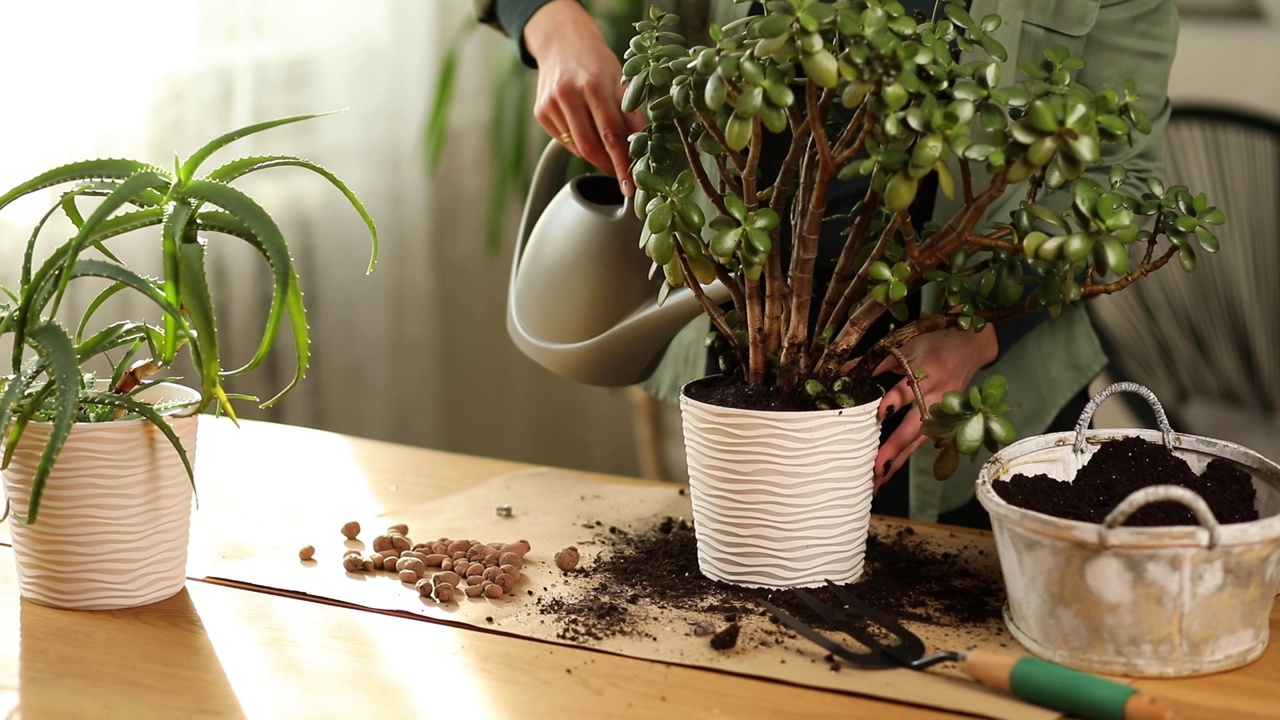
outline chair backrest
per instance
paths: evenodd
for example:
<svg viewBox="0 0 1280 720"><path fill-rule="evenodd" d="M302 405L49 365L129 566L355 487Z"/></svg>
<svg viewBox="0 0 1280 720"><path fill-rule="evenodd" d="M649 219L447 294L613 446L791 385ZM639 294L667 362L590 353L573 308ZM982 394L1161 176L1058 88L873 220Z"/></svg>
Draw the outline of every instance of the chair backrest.
<svg viewBox="0 0 1280 720"><path fill-rule="evenodd" d="M1183 184L1202 192L1227 215L1226 224L1218 228L1221 251L1214 257L1198 251L1199 263L1192 274L1171 267L1144 279L1120 293L1088 305L1118 374L1149 386L1177 418L1177 406L1205 398L1274 417L1280 412L1280 122L1233 110L1199 107L1174 109L1165 138L1167 166L1165 186Z"/></svg>

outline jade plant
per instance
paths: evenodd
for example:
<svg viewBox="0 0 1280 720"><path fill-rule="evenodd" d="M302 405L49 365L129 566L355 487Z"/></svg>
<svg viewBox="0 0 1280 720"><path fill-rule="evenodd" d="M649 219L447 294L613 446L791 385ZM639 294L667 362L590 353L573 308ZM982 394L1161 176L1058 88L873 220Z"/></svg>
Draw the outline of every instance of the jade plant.
<svg viewBox="0 0 1280 720"><path fill-rule="evenodd" d="M973 19L961 3L946 3L933 19L911 16L892 0L772 0L760 14L713 29L714 46L686 48L669 30L676 18L656 11L641 23L626 55L624 110L646 109L651 123L631 138L637 213L647 221L641 247L665 277L659 300L674 286L690 286L712 323L724 370L751 387L810 399L815 409L852 404L848 379L875 366L914 337L944 330L979 331L988 323L1042 311L1056 317L1067 303L1119 291L1176 258L1190 272L1200 251L1215 252L1219 244L1210 227L1225 219L1202 195L1152 179L1130 178L1124 166L1111 167L1105 183L1081 176L1101 161L1101 147L1152 131L1132 81L1094 91L1073 81L1083 62L1057 45L1037 64L1022 62L1017 83L1000 84L1006 50L990 35L1002 24L999 15ZM941 448L934 474L950 476L959 457L1012 442L1004 380L996 375L967 392L953 391L927 409L911 368L905 368L925 420L924 430ZM925 177L933 175L943 195L961 202L947 221L916 226L908 211ZM823 296L814 292L820 228L838 222L846 240ZM869 191L852 210L839 215L827 209L832 183L869 177ZM1026 196L1010 217L983 218L992 203L1015 188ZM880 315L891 313L897 324L856 358L855 349ZM939 301L913 320L908 314L907 299L932 285ZM1042 191L1070 187L1071 205L1061 213L1040 202ZM709 301L702 287L718 280L731 290L731 309ZM761 153L769 135L781 141L785 158L768 171Z"/></svg>
<svg viewBox="0 0 1280 720"><path fill-rule="evenodd" d="M200 175L201 166L217 151L248 135L320 116L315 114L282 118L241 128L210 141L170 170L131 159L97 159L63 165L37 175L0 196L0 210L19 198L51 188L65 188L31 233L23 258L18 290L3 289L8 303L0 304L0 336L12 341L9 375L0 380L0 418L6 467L30 421L49 422L51 430L34 476L26 522L35 522L47 480L74 423L142 417L160 429L177 450L189 475L193 472L187 453L165 419L166 408L150 406L134 397L152 379L167 371L183 348L188 348L201 399L183 412L200 412L212 407L234 419L236 415L225 380L257 368L270 352L287 317L297 366L291 382L261 406L269 407L297 385L309 367L310 343L302 294L284 233L264 207L231 183L246 175L274 167L301 167L323 177L345 196L367 227L372 247L368 271L377 263L378 239L375 224L357 196L332 172L310 161L290 155L256 155L233 160ZM272 276L270 305L256 353L240 367L225 367L207 274L208 249L227 238L246 242L260 253ZM160 279L132 271L112 250L126 235L132 243L145 228L157 242L163 270ZM156 309L156 321L124 320L96 323L99 309L119 292L138 292ZM106 287L86 304L73 326L58 322L70 282L88 277L106 280ZM37 248L53 216L61 214L72 229L37 263Z"/></svg>

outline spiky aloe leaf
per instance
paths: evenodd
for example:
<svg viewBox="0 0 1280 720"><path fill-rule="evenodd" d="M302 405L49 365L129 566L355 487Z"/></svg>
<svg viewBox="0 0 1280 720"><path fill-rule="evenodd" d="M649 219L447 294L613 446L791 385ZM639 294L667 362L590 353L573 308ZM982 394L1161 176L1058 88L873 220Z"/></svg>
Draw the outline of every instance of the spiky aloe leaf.
<svg viewBox="0 0 1280 720"><path fill-rule="evenodd" d="M342 110L292 116L250 125L227 133L214 139L196 151L178 168L179 184L184 185L193 179L196 171L203 162L216 151L240 139L275 127L333 114Z"/></svg>
<svg viewBox="0 0 1280 720"><path fill-rule="evenodd" d="M0 467L6 467L11 463L14 452L23 433L34 415L42 408L44 403L53 390L52 384L45 382L25 397L23 403L16 408L17 415L13 417L8 433L9 437L5 445L3 458L0 462ZM39 367L43 367L47 364L41 358ZM38 376L40 372L36 372L34 376Z"/></svg>
<svg viewBox="0 0 1280 720"><path fill-rule="evenodd" d="M71 271L71 277L98 277L115 281L112 286L99 295L85 312L76 334L78 338L83 331L87 321L100 304L100 300L108 293L114 294L113 288L120 286L130 288L144 295L159 307L167 317L173 317L177 324L177 334L181 336L190 335L178 305L172 302L160 291L155 281L143 277L124 267L95 259L81 259L76 262Z"/></svg>
<svg viewBox="0 0 1280 720"><path fill-rule="evenodd" d="M88 359L125 345L132 345L149 340L155 329L146 324L133 321L121 321L112 324L78 342L75 347L78 359L82 362Z"/></svg>
<svg viewBox="0 0 1280 720"><path fill-rule="evenodd" d="M162 252L164 272L164 294L169 303L176 305L180 301L182 276L179 270L179 247L186 239L187 228L195 209L191 202L175 199L169 205L162 231ZM163 319L164 327L163 342L160 351L161 360L166 363L171 362L176 354L178 325L182 319L177 315L166 313Z"/></svg>
<svg viewBox="0 0 1280 720"><path fill-rule="evenodd" d="M196 219L197 231L209 231L228 235L242 239L257 249L265 257L275 276L267 324L255 358L245 365L232 371L224 371L225 375L232 376L253 370L270 349L272 341L265 335L274 323L278 324L280 318L290 303L286 302L290 295L296 294L299 305L301 301L300 285L295 271L288 271L276 263L276 259L250 227L235 216L221 210L206 210L198 213Z"/></svg>
<svg viewBox="0 0 1280 720"><path fill-rule="evenodd" d="M35 522L48 476L69 434L74 419L80 380L78 361L73 343L66 331L54 322L47 321L31 330L27 338L28 342L48 364L53 388L53 402L55 406L50 434L32 479L32 487L27 515L22 522L31 523ZM16 438L11 438L11 442L16 446Z"/></svg>
<svg viewBox="0 0 1280 720"><path fill-rule="evenodd" d="M93 298L86 308L77 327L73 338L75 342L80 343L89 323L96 313L106 301L128 287L122 283L116 282L109 286Z"/></svg>
<svg viewBox="0 0 1280 720"><path fill-rule="evenodd" d="M235 421L236 416L221 385L220 366L220 355L212 299L205 272L205 241L200 240L195 242L182 242L178 247L178 270L182 276L181 288L182 292L181 301L193 330L192 344L193 360L197 364L202 381L201 398L196 411L202 411L214 400Z"/></svg>
<svg viewBox="0 0 1280 720"><path fill-rule="evenodd" d="M75 187L75 193L80 196L99 197L104 197L111 194L119 185L119 181L109 180L92 180ZM163 206L165 202L165 194L154 190L150 191L143 191L137 194L132 204L142 209Z"/></svg>
<svg viewBox="0 0 1280 720"><path fill-rule="evenodd" d="M0 433L7 433L9 424L17 407L18 400L23 397L34 381L36 374L35 368L31 367L13 375L4 380L3 391L0 395ZM7 461L0 464L0 468L7 466ZM11 441L8 446L16 445L16 441Z"/></svg>
<svg viewBox="0 0 1280 720"><path fill-rule="evenodd" d="M147 188L168 187L168 181L162 172L144 171L128 178L94 210L74 238L57 248L31 276L25 287L14 325L13 365L15 372L21 363L26 328L36 324L30 319L42 316L56 317L58 305L71 276L64 271L89 242L91 237L113 212L129 202L135 193ZM46 305L52 301L52 310L45 312Z"/></svg>
<svg viewBox="0 0 1280 720"><path fill-rule="evenodd" d="M124 180L141 172L152 172L165 176L169 176L164 170L146 163L125 159L98 159L72 163L49 170L14 188L0 198L0 210L20 197L48 188L70 182L85 180Z"/></svg>
<svg viewBox="0 0 1280 720"><path fill-rule="evenodd" d="M74 261L85 246L89 244L101 225L118 209L131 202L138 193L150 189L169 188L170 182L166 173L155 171L143 171L128 178L118 186L116 190L106 197L86 220L76 236L63 247L67 248L67 256L56 264L58 269L64 267L66 262ZM60 273L57 292L54 297L52 309L47 315L51 317L55 316L70 279L70 274Z"/></svg>
<svg viewBox="0 0 1280 720"><path fill-rule="evenodd" d="M88 244L105 251L100 245L102 241L143 228L158 225L165 219L165 210L159 206L126 212L103 220L86 238ZM121 262L118 258L110 257L117 265Z"/></svg>
<svg viewBox="0 0 1280 720"><path fill-rule="evenodd" d="M253 358L243 367L226 373L233 376L254 369L266 358L279 331L282 310L288 313L294 338L296 365L295 375L288 386L264 403L264 407L272 405L300 383L309 365L309 337L300 287L282 234L272 218L251 198L231 186L207 180L193 180L182 191L183 196L220 207L237 221L226 224L242 232L246 231L267 259L274 273L273 301L258 350Z"/></svg>
<svg viewBox="0 0 1280 720"><path fill-rule="evenodd" d="M189 457L179 438L162 414L155 410L151 405L135 400L130 397L107 392L87 391L80 394L80 402L92 405L102 405L120 408L146 419L164 434L179 455L195 493L194 472Z"/></svg>
<svg viewBox="0 0 1280 720"><path fill-rule="evenodd" d="M206 179L228 184L237 178L256 171L273 167L288 166L302 167L315 173L328 181L343 194L365 223L369 231L371 242L371 257L365 273L371 273L377 262L379 243L375 222L365 208L363 204L341 179L322 166L299 157L284 155L246 157L229 162L209 173Z"/></svg>
<svg viewBox="0 0 1280 720"><path fill-rule="evenodd" d="M37 222L29 238L24 254L19 288L29 286L31 279L32 267L35 249L38 238L48 220L58 211L60 205L54 205Z"/></svg>

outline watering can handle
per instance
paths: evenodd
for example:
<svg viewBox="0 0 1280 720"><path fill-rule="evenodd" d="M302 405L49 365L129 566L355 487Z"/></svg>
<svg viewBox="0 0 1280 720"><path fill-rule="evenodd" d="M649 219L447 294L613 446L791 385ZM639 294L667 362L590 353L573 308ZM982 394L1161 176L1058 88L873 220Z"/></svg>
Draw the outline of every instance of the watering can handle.
<svg viewBox="0 0 1280 720"><path fill-rule="evenodd" d="M540 156L532 177L517 236L516 257L518 259L541 215L565 184L565 175L573 155L565 146L553 140L547 144ZM633 213L633 197L624 198L622 213Z"/></svg>
<svg viewBox="0 0 1280 720"><path fill-rule="evenodd" d="M564 184L564 177L572 155L564 146L553 140L546 147L540 156L532 177L517 236L516 253L518 258L539 218Z"/></svg>
<svg viewBox="0 0 1280 720"><path fill-rule="evenodd" d="M1100 532L1100 544L1104 547L1110 547L1109 537L1112 530L1120 525L1139 509L1154 502L1170 501L1179 503L1191 510L1201 525L1208 531L1209 539L1206 547L1213 548L1219 544L1221 532L1220 524L1203 498L1190 489L1174 485L1156 485L1139 489L1130 494L1109 513L1104 520Z"/></svg>
<svg viewBox="0 0 1280 720"><path fill-rule="evenodd" d="M1095 412L1102 402L1114 394L1121 392L1131 392L1139 395L1148 402L1155 414L1158 427L1162 434L1163 443L1168 450L1173 451L1173 433L1162 405L1151 390L1137 383L1131 382L1117 382L1107 387L1092 397L1084 408L1075 427L1076 436L1074 450L1076 454L1083 454L1086 449L1086 439L1085 432L1089 425Z"/></svg>

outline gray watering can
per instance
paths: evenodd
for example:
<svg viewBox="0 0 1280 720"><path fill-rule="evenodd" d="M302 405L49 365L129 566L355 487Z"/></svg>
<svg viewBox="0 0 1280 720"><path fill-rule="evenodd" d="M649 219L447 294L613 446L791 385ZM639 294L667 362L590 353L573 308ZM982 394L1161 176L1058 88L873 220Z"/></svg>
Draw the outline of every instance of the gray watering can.
<svg viewBox="0 0 1280 720"><path fill-rule="evenodd" d="M651 261L638 246L644 224L634 213L631 199L624 198L614 177L588 174L563 183L570 152L559 144L551 141L539 159L520 225L511 272L507 308L507 327L512 340L529 358L556 374L590 385L621 386L639 383L652 373L669 342L684 326L703 311L688 287L672 291L660 307L656 301L663 276L648 277ZM726 287L717 283L705 289L715 302L724 302L729 295Z"/></svg>

